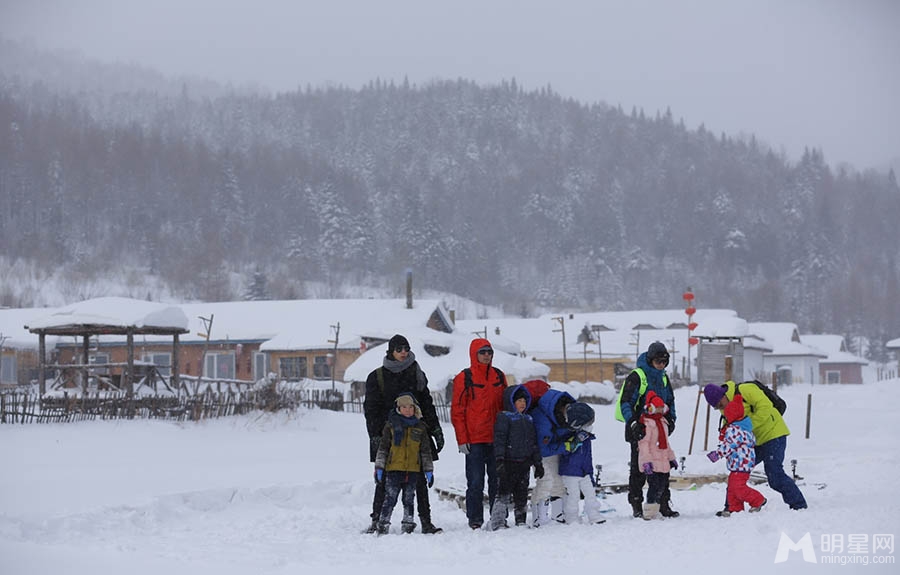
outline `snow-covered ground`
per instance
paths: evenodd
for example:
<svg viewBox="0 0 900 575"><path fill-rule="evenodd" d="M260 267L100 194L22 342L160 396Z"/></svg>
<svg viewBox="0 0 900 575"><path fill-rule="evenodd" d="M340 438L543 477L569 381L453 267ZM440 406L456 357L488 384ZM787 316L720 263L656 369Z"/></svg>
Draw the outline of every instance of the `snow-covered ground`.
<svg viewBox="0 0 900 575"><path fill-rule="evenodd" d="M561 573L573 569L619 573L704 573L821 572L864 567L823 564L829 554L845 561L869 560L864 572L897 572L896 564L873 564L877 557L895 558L894 548L874 550L875 535L889 535L892 545L900 524L896 483L900 473L900 379L857 386L795 386L781 390L789 405L786 418L791 429L787 459L796 458L810 509L791 512L766 485L760 488L770 502L760 514L716 518L713 513L722 507L725 485L713 484L672 494L681 518L648 522L631 518L624 493L606 499L616 509L605 524L471 532L457 504L432 498L434 521L446 531L434 536L394 534L378 537L359 534L367 523L374 488L362 415L319 411L255 415L193 423L145 421L89 422L61 425L0 425L0 573L6 575L54 573L204 574L315 573L317 568L337 573L486 573L490 572ZM678 456L686 456L687 473L724 473L724 463L711 464L703 455L703 401L692 455L687 456L697 390L687 387L677 391L678 426L672 442ZM604 465L605 481L625 479L628 451L611 406L597 406L595 462ZM464 457L456 452L451 426L444 424L449 443L436 464L436 485L464 485ZM805 563L800 551L792 551L787 562L774 563L782 532L795 543L809 532L819 563ZM807 393L813 393L811 439L804 439ZM844 550L832 553L822 546L843 537ZM851 548L850 543L864 536L867 545ZM394 531L400 520L396 509Z"/></svg>

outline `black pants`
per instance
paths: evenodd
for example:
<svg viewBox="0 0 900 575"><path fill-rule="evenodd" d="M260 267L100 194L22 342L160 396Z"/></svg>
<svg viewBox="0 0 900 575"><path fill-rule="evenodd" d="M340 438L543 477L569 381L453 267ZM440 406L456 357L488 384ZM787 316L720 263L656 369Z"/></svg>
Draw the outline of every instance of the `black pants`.
<svg viewBox="0 0 900 575"><path fill-rule="evenodd" d="M521 462L507 461L504 465L504 472L498 476L498 486L497 499L508 503L510 499L513 505L514 515L517 523L524 523L528 499L528 491L531 463L527 461ZM505 520L507 511L505 509L503 515Z"/></svg>
<svg viewBox="0 0 900 575"><path fill-rule="evenodd" d="M412 524L415 492L419 483L419 478L425 474L413 472L397 471L390 471L385 474L385 478L383 482L384 503L380 512L379 523L383 525L389 525L392 513L402 493L403 516L402 523L406 525Z"/></svg>
<svg viewBox="0 0 900 575"><path fill-rule="evenodd" d="M628 500L632 505L640 505L644 502L643 493L643 487L647 477L640 468L638 461L638 441L630 441L631 449ZM664 483L663 488L658 500L661 505L668 506L671 496L669 482L669 473L664 474L653 474L664 476L664 482L661 477L658 479Z"/></svg>
<svg viewBox="0 0 900 575"><path fill-rule="evenodd" d="M431 523L431 512L429 500L427 482L424 473L417 473L418 479L416 483L416 501L418 509L418 515L422 524L426 525ZM386 493L385 485L386 481L376 484L373 502L373 509L370 516L373 521L378 521L384 504Z"/></svg>

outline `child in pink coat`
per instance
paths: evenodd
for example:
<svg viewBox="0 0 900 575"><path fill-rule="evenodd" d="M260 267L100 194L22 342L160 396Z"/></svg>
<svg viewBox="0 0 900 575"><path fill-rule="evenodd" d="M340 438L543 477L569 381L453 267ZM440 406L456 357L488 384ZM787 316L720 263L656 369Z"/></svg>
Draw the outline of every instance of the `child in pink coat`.
<svg viewBox="0 0 900 575"><path fill-rule="evenodd" d="M644 425L646 432L644 437L638 441L638 463L640 468L648 477L648 487L647 498L643 508L643 518L647 520L655 518L658 513L660 505L660 498L669 479L669 471L678 467L676 457L668 441L668 426L665 418L668 408L663 399L651 390L646 393L645 406L639 421Z"/></svg>

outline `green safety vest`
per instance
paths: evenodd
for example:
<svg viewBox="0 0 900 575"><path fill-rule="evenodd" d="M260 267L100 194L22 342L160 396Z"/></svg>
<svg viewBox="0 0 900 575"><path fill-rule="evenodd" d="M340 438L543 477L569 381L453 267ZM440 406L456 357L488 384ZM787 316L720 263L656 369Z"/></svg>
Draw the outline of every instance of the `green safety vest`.
<svg viewBox="0 0 900 575"><path fill-rule="evenodd" d="M634 406L635 411L639 406L640 398L644 396L648 383L647 377L642 368L636 368L632 371L638 373L640 380L639 394ZM625 422L621 409L622 396L624 392L625 385L624 382L620 389L618 398L616 404L615 417L618 421ZM668 377L664 372L663 377L663 387L668 386Z"/></svg>

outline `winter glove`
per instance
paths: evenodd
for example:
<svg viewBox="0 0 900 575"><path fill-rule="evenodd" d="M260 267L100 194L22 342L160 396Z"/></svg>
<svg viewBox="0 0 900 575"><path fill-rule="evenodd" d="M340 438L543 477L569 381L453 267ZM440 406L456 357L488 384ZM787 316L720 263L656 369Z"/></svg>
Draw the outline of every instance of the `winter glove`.
<svg viewBox="0 0 900 575"><path fill-rule="evenodd" d="M426 483L428 488L432 487L434 483L434 477L433 472L429 471L425 472Z"/></svg>
<svg viewBox="0 0 900 575"><path fill-rule="evenodd" d="M646 434L645 425L638 421L632 421L630 424L630 428L632 432L632 436L635 440L639 440L644 438Z"/></svg>
<svg viewBox="0 0 900 575"><path fill-rule="evenodd" d="M578 443L583 443L589 440L595 439L595 436L591 433L584 430L580 430L576 433L575 437Z"/></svg>
<svg viewBox="0 0 900 575"><path fill-rule="evenodd" d="M377 483L382 483L384 478L384 469L382 468L377 468L376 466L374 475L376 484Z"/></svg>
<svg viewBox="0 0 900 575"><path fill-rule="evenodd" d="M435 441L435 445L438 453L443 449L445 442L444 436L441 428L438 427L433 430L431 434Z"/></svg>
<svg viewBox="0 0 900 575"><path fill-rule="evenodd" d="M720 457L717 451L710 451L707 455L708 459L712 462L717 462Z"/></svg>
<svg viewBox="0 0 900 575"><path fill-rule="evenodd" d="M463 454L468 455L470 452L470 445L466 443L467 444L461 444L457 447L459 447L459 452Z"/></svg>
<svg viewBox="0 0 900 575"><path fill-rule="evenodd" d="M674 432L675 428L675 420L668 417L666 417L666 419L668 426L668 435L670 435Z"/></svg>
<svg viewBox="0 0 900 575"><path fill-rule="evenodd" d="M496 462L496 473L498 477L503 477L505 474L505 463L504 459L497 459Z"/></svg>
<svg viewBox="0 0 900 575"><path fill-rule="evenodd" d="M644 463L642 469L644 474L648 475L652 475L654 471L653 470L653 466L651 462L646 462L648 463Z"/></svg>
<svg viewBox="0 0 900 575"><path fill-rule="evenodd" d="M672 460L668 463L670 463L670 468L673 470L678 470L678 463L676 460Z"/></svg>
<svg viewBox="0 0 900 575"><path fill-rule="evenodd" d="M541 462L535 464L534 471L534 475L535 479L539 479L543 477L544 475L544 468Z"/></svg>

